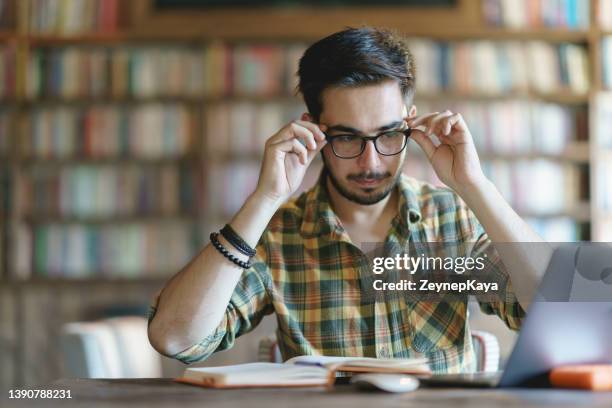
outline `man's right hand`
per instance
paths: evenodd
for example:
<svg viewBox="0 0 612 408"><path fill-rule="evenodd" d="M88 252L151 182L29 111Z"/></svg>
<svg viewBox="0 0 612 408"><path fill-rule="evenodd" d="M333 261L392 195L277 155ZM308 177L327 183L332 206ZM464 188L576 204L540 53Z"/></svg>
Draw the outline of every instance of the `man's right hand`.
<svg viewBox="0 0 612 408"><path fill-rule="evenodd" d="M323 132L326 128L325 125L318 125L309 121L295 120L285 126L278 132L266 141L264 155L258 183L254 195L280 205L297 191L304 177L306 170L318 152L324 147L327 142Z"/></svg>

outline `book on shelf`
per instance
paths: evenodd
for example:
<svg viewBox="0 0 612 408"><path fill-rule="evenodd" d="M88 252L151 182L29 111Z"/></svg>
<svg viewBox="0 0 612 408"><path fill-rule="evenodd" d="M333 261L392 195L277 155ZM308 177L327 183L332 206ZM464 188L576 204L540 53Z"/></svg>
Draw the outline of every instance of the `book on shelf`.
<svg viewBox="0 0 612 408"><path fill-rule="evenodd" d="M332 386L338 372L349 373L374 372L381 373L393 373L429 375L431 371L426 358L398 359L382 359L362 357L299 356L290 359L283 363L252 363L215 367L191 367L186 369L181 377L177 378L176 381L213 388L275 387Z"/></svg>
<svg viewBox="0 0 612 408"><path fill-rule="evenodd" d="M239 101L235 102L225 102L209 104L204 108L206 145L207 151L211 156L229 154L252 156L259 155L263 152L265 141L276 133L285 125L291 121L300 117L300 113L306 109L301 104L288 102L284 103L268 102L258 103L250 101Z"/></svg>
<svg viewBox="0 0 612 408"><path fill-rule="evenodd" d="M9 44L0 44L0 99L10 99L16 97L16 76L17 78L16 70L17 68L16 63L16 52L15 47Z"/></svg>
<svg viewBox="0 0 612 408"><path fill-rule="evenodd" d="M602 83L603 87L607 90L612 90L612 36L606 36L602 38L601 47L601 55L602 77Z"/></svg>
<svg viewBox="0 0 612 408"><path fill-rule="evenodd" d="M171 163L155 166L125 163L95 165L77 164L59 167L46 164L43 160L23 169L14 193L14 206L22 217L43 220L55 217L86 221L90 218L103 220L115 217L135 217L142 216L169 217L182 215L195 216L201 206L202 198L202 179L200 167L194 165Z"/></svg>
<svg viewBox="0 0 612 408"><path fill-rule="evenodd" d="M575 107L554 103L531 101L523 99L483 102L465 100L461 101L449 101L431 102L417 96L415 100L418 114L422 114L449 109L462 114L470 130L479 153L484 155L491 154L546 154L550 155L561 154L571 143L587 141L587 110L583 107Z"/></svg>
<svg viewBox="0 0 612 408"><path fill-rule="evenodd" d="M33 277L74 278L113 278L164 277L170 276L182 268L200 248L201 242L197 226L192 222L182 221L161 220L154 222L136 222L120 224L83 225L78 223L72 224L49 223L32 227L21 224L17 225L13 235L16 239L14 273L20 278L25 279Z"/></svg>
<svg viewBox="0 0 612 408"><path fill-rule="evenodd" d="M119 0L20 0L20 3L27 3L29 32L33 34L50 35L73 35L89 33L100 33L115 32L119 27Z"/></svg>
<svg viewBox="0 0 612 408"><path fill-rule="evenodd" d="M192 109L180 103L147 103L134 106L98 105L87 107L61 106L42 106L33 108L24 122L26 137L20 143L20 155L27 159L68 159L72 158L87 159L122 158L141 159L175 159L191 154L195 150L197 117Z"/></svg>
<svg viewBox="0 0 612 408"><path fill-rule="evenodd" d="M31 99L45 97L70 99L91 97L136 98L171 97L188 97L192 98L224 95L265 97L294 94L299 53L303 50L303 44L273 45L264 43L245 45L234 45L217 42L201 46L96 46L88 47L68 46L57 48L34 48L28 57L26 74L26 96ZM419 78L419 92L430 94L446 91L500 95L510 92L566 93L585 94L589 88L589 64L585 46L571 43L549 43L542 41L494 41L484 40L449 42L418 39L410 39L408 44L416 59L419 71L433 73ZM109 71L101 68L108 65L112 66Z"/></svg>
<svg viewBox="0 0 612 408"><path fill-rule="evenodd" d="M13 127L15 115L13 109L9 108L2 108L0 111L0 160L4 160L11 155L11 147L13 136Z"/></svg>
<svg viewBox="0 0 612 408"><path fill-rule="evenodd" d="M597 160L594 164L593 169L594 186L593 199L596 203L595 207L605 213L612 212L612 187L609 177L612 171L612 93L608 92L599 92L595 99L593 110L594 123L595 143L596 147L595 151Z"/></svg>
<svg viewBox="0 0 612 408"><path fill-rule="evenodd" d="M574 219L570 217L565 217L560 217L549 218L545 219L528 217L524 219L546 242L573 242L583 240L584 235L578 222Z"/></svg>
<svg viewBox="0 0 612 408"><path fill-rule="evenodd" d="M603 159L597 163L594 170L597 174L596 179L596 191L597 191L595 199L596 205L600 210L607 212L612 212L612 183L610 182L609 175L612 174L612 161ZM612 153L610 153L610 157L612 157Z"/></svg>
<svg viewBox="0 0 612 408"><path fill-rule="evenodd" d="M612 243L612 213L608 212L609 213L604 214L598 222L593 224L593 241L604 242Z"/></svg>
<svg viewBox="0 0 612 408"><path fill-rule="evenodd" d="M483 14L486 23L493 26L504 27L515 29L523 29L558 28L574 30L587 30L590 22L590 0L482 0ZM605 2L610 0L600 0Z"/></svg>
<svg viewBox="0 0 612 408"><path fill-rule="evenodd" d="M612 92L599 92L596 97L593 109L595 121L594 138L594 142L598 152L605 151L612 148Z"/></svg>
<svg viewBox="0 0 612 408"><path fill-rule="evenodd" d="M234 73L233 82L235 89L242 93L249 95L280 95L282 88L284 55L281 47L270 45L236 45L233 50L233 59L232 64L236 69L233 70Z"/></svg>
<svg viewBox="0 0 612 408"><path fill-rule="evenodd" d="M589 88L589 66L586 48L580 45L569 43L554 44L536 40L526 41L501 41L483 40L448 42L420 39L407 41L415 58L419 72L433 73L419 77L419 93L434 95L442 91L454 91L467 96L471 93L476 94L502 95L508 93L561 93L586 94Z"/></svg>
<svg viewBox="0 0 612 408"><path fill-rule="evenodd" d="M570 212L580 204L583 191L586 187L581 179L581 170L575 165L564 163L560 163L544 159L534 160L515 160L510 162L498 160L486 161L482 163L484 173L490 178L504 197L514 209L520 212L544 216Z"/></svg>
<svg viewBox="0 0 612 408"><path fill-rule="evenodd" d="M16 22L17 18L16 11L17 6L16 1L18 0L0 0L0 30L5 31L10 31L16 29Z"/></svg>
<svg viewBox="0 0 612 408"><path fill-rule="evenodd" d="M296 67L296 45L282 46L271 44L233 45L220 42L213 42L206 45L191 46L185 45L104 45L84 47L79 46L47 47L36 47L28 54L26 76L26 96L30 99L45 97L70 99L98 97L111 98L147 98L164 97L193 98L210 96L237 95L260 96L285 95L287 90L295 85L295 72L289 72Z"/></svg>
<svg viewBox="0 0 612 408"><path fill-rule="evenodd" d="M612 30L612 0L599 0L599 23L601 28L605 30Z"/></svg>

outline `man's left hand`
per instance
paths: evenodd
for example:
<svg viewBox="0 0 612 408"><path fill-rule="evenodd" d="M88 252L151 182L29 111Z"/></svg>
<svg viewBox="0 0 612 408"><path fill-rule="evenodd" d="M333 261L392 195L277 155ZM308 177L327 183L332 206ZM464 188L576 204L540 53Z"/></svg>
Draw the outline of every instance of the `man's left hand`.
<svg viewBox="0 0 612 408"><path fill-rule="evenodd" d="M406 119L407 125L412 128L411 137L424 151L440 180L458 193L462 190L477 187L487 180L482 171L480 163L471 134L461 114L448 111L436 112L420 116L411 117ZM436 144L432 138L435 134L441 144Z"/></svg>

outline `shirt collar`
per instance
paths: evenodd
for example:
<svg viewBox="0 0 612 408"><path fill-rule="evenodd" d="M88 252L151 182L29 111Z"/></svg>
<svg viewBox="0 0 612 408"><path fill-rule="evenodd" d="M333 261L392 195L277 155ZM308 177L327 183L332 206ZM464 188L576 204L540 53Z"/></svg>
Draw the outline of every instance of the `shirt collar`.
<svg viewBox="0 0 612 408"><path fill-rule="evenodd" d="M306 237L312 237L333 234L341 235L343 231L340 221L332 209L326 185L326 170L323 169L316 185L306 193L304 213L301 228L302 235ZM399 179L396 187L399 191L399 216L394 219L395 226L402 230L404 229L409 230L411 225L418 223L421 219L421 216L418 197L409 182L409 178L402 174Z"/></svg>

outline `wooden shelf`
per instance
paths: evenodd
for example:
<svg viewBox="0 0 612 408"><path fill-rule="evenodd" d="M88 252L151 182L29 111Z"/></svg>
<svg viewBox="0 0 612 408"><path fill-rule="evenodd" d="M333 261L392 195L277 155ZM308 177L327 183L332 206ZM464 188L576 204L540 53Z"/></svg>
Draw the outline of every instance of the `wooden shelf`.
<svg viewBox="0 0 612 408"><path fill-rule="evenodd" d="M587 104L589 101L589 94L579 94L567 91L561 91L550 93L542 93L531 91L519 92L519 91L500 94L493 93L471 92L440 91L439 93L417 93L414 99L418 102L419 99L424 100L460 100L481 101L486 102L498 100L528 99L535 100L540 100L550 102L554 102L562 104Z"/></svg>
<svg viewBox="0 0 612 408"><path fill-rule="evenodd" d="M592 218L590 208L590 203L586 202L578 203L575 207L563 211L551 213L543 213L528 211L527 210L515 209L519 215L524 217L546 219L550 219L562 217L568 217L573 219L577 222L582 223L586 223L590 222Z"/></svg>
<svg viewBox="0 0 612 408"><path fill-rule="evenodd" d="M146 223L151 223L173 221L192 221L198 218L198 213L186 214L171 214L157 213L159 214L125 215L93 216L84 217L80 216L41 215L27 216L22 217L20 221L33 225L46 224L84 224L93 225L108 224L112 225L121 224Z"/></svg>
<svg viewBox="0 0 612 408"><path fill-rule="evenodd" d="M27 279L0 279L0 286L16 287L43 286L65 286L88 285L141 285L145 284L162 285L179 270L175 271L168 271L164 274L152 274L148 276L120 277L97 277L93 276L88 278L84 277L34 277Z"/></svg>
<svg viewBox="0 0 612 408"><path fill-rule="evenodd" d="M7 30L0 30L0 42L7 42L17 40L18 36L15 31Z"/></svg>
<svg viewBox="0 0 612 408"><path fill-rule="evenodd" d="M186 32L178 31L161 34L157 32L144 32L136 30L124 30L115 32L94 32L72 35L50 34L36 34L20 35L10 31L4 33L0 31L0 40L4 37L27 42L33 46L55 46L87 44L112 45L130 43L186 43L207 43L219 39L228 43L232 43L293 42L311 42L320 38L320 35L291 37L279 39L253 35L231 36L223 36L213 37L195 32ZM591 30L543 29L513 29L489 27L481 28L470 28L464 27L460 30L455 29L443 30L416 30L409 28L403 28L399 31L408 38L427 38L442 41L482 40L483 38L500 41L505 40L541 40L554 43L559 42L586 43L593 31ZM609 31L603 31L602 34L606 35Z"/></svg>
<svg viewBox="0 0 612 408"><path fill-rule="evenodd" d="M11 103L27 107L32 106L45 106L64 105L85 106L107 104L138 104L161 103L207 104L228 102L279 103L302 103L301 97L287 94L274 95L242 94L228 95L167 96L145 97L105 97L75 98L71 99L46 97L35 99L16 100ZM588 104L590 94L579 94L567 91L560 91L546 94L533 91L500 93L467 92L458 92L450 90L443 90L435 93L417 93L414 101L425 100L437 101L452 100L464 100L490 102L490 101L503 100L525 99L538 100L563 104Z"/></svg>
<svg viewBox="0 0 612 408"><path fill-rule="evenodd" d="M579 163L589 163L590 157L589 144L586 142L576 142L569 145L562 151L558 153L544 153L536 152L514 153L508 153L504 154L500 153L479 153L480 160L504 160L508 161L525 160L533 160L544 159L554 161L567 161Z"/></svg>
<svg viewBox="0 0 612 408"><path fill-rule="evenodd" d="M157 158L128 157L122 158L113 157L105 158L67 158L63 159L57 158L26 158L14 159L18 165L29 167L61 167L77 165L135 165L158 166L172 164L179 166L183 163L196 163L202 160L198 156L192 155L184 156Z"/></svg>
<svg viewBox="0 0 612 408"><path fill-rule="evenodd" d="M133 97L129 96L123 97L108 97L104 96L98 97L61 98L47 97L36 99L29 98L15 103L26 107L55 106L55 105L80 107L96 105L119 104L175 104L179 103L184 104L203 104L211 100L217 100L217 98L201 95L203 96L171 96L141 97ZM255 97L251 99L257 100ZM260 101L264 98L259 98Z"/></svg>
<svg viewBox="0 0 612 408"><path fill-rule="evenodd" d="M490 27L486 28L464 28L460 31L451 28L427 33L412 33L409 28L402 32L409 37L425 37L437 40L446 41L479 40L485 39L498 40L540 40L553 43L560 42L585 43L588 41L591 31L587 30L549 29L536 29L532 28L520 29L516 29Z"/></svg>

